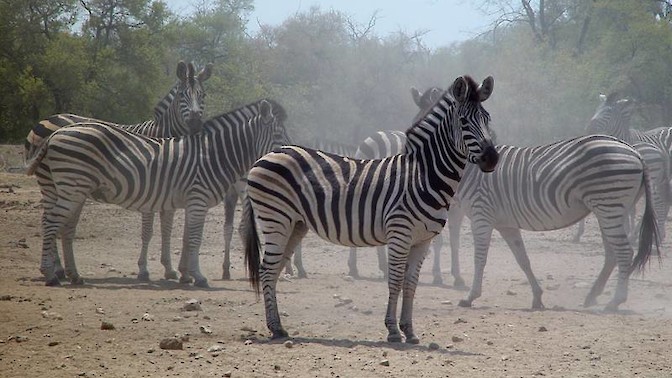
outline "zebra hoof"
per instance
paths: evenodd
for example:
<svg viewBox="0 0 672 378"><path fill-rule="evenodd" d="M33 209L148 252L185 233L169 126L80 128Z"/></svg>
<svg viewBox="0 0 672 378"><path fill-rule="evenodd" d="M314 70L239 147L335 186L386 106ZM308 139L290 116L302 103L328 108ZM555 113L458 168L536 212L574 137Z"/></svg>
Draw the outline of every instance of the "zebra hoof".
<svg viewBox="0 0 672 378"><path fill-rule="evenodd" d="M85 284L85 283L84 279L78 276L77 277L71 278L70 281L71 285L80 286Z"/></svg>
<svg viewBox="0 0 672 378"><path fill-rule="evenodd" d="M62 280L66 279L66 275L64 270L57 270L55 273L56 277L61 280Z"/></svg>
<svg viewBox="0 0 672 378"><path fill-rule="evenodd" d="M297 277L297 278L301 279L305 279L308 278L306 272L304 271L299 271Z"/></svg>
<svg viewBox="0 0 672 378"><path fill-rule="evenodd" d="M230 280L231 278L230 272L226 271L225 270L222 274L222 280Z"/></svg>
<svg viewBox="0 0 672 378"><path fill-rule="evenodd" d="M150 280L149 276L149 272L140 272L137 277L138 281L143 282L149 282Z"/></svg>
<svg viewBox="0 0 672 378"><path fill-rule="evenodd" d="M276 340L281 339L288 338L289 335L288 334L283 328L271 332L273 333L272 334L271 338L272 340Z"/></svg>
<svg viewBox="0 0 672 378"><path fill-rule="evenodd" d="M597 301L596 298L586 298L586 300L584 302L583 307L587 308L590 307L597 305Z"/></svg>
<svg viewBox="0 0 672 378"><path fill-rule="evenodd" d="M194 281L193 280L190 276L181 276L179 279L179 283L184 284L190 284Z"/></svg>
<svg viewBox="0 0 672 378"><path fill-rule="evenodd" d="M398 343L402 341L402 338L400 334L389 334L387 338L387 341L393 343Z"/></svg>
<svg viewBox="0 0 672 378"><path fill-rule="evenodd" d="M608 313L617 313L618 311L618 304L616 304L610 303L606 305L603 311L603 312Z"/></svg>
<svg viewBox="0 0 672 378"><path fill-rule="evenodd" d="M55 287L60 286L61 286L60 279L59 281L58 277L55 277L46 281L45 286Z"/></svg>
<svg viewBox="0 0 672 378"><path fill-rule="evenodd" d="M434 285L439 286L443 285L443 280L441 276L435 276L432 283Z"/></svg>
<svg viewBox="0 0 672 378"><path fill-rule="evenodd" d="M470 308L472 307L472 301L464 299L458 302L458 305L459 307Z"/></svg>
<svg viewBox="0 0 672 378"><path fill-rule="evenodd" d="M545 307L541 301L537 302L535 302L537 301L533 302L532 307L533 310L544 310L545 308Z"/></svg>
<svg viewBox="0 0 672 378"><path fill-rule="evenodd" d="M178 275L176 271L169 271L164 274L164 278L167 280L176 280L178 279Z"/></svg>
<svg viewBox="0 0 672 378"><path fill-rule="evenodd" d="M194 286L196 287L205 288L209 288L209 283L208 285L207 279L203 278L205 279L197 280L194 282Z"/></svg>
<svg viewBox="0 0 672 378"><path fill-rule="evenodd" d="M415 344L415 345L419 344L420 341L418 337L414 335L411 335L409 338L407 335L406 342L408 344Z"/></svg>

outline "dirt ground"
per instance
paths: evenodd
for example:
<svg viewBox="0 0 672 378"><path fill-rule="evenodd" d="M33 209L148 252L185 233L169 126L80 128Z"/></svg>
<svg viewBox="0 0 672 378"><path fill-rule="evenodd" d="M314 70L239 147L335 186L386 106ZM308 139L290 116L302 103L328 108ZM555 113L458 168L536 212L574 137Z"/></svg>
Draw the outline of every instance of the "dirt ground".
<svg viewBox="0 0 672 378"><path fill-rule="evenodd" d="M198 289L162 279L163 271L158 257L159 237L153 238L150 256L151 283L140 283L135 279L140 242L140 214L94 202L85 206L75 241L76 264L87 283L83 286L46 287L38 268L41 254L39 193L34 177L4 172L0 174L0 377L224 377L518 377L542 376L563 377L672 377L672 302L670 262L653 263L647 273L631 278L629 298L617 314L602 313L601 308L612 297L615 281L611 279L597 309L580 307L603 262L602 243L594 219L589 219L586 236L580 244L570 242L574 229L523 234L535 272L544 289L545 311L531 311L531 289L504 242L495 234L486 271L483 297L474 302L474 308L460 308L456 303L467 294L449 286L431 286L431 256L425 262L415 301L414 323L421 342L417 346L387 343L384 322L388 286L379 276L374 249L360 250L360 281L347 277L347 249L326 243L311 233L304 241L304 262L310 278L290 278L279 283L279 307L293 344L268 341L263 302L259 301L246 281L240 241L234 236L232 281L221 281L223 207L216 207L209 212L201 254L201 266L212 288ZM461 238L463 275L469 284L473 269L470 226L464 224ZM19 165L21 147L1 146L5 172ZM179 213L172 239L173 261L177 267L183 222ZM158 345L162 339L175 336L185 338L182 350L163 350ZM446 244L442 264L444 281L451 284L449 252ZM199 300L203 311L184 311L186 300ZM100 329L103 322L113 323L113 330ZM663 245L663 253L670 250L670 241Z"/></svg>

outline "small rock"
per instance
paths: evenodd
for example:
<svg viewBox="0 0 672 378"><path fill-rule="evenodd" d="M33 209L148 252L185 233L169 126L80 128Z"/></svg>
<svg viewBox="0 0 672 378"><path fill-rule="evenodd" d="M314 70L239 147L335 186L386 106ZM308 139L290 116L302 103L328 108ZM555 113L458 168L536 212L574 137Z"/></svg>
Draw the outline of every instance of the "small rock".
<svg viewBox="0 0 672 378"><path fill-rule="evenodd" d="M502 355L501 358L502 361L506 361L509 360L510 357L507 355Z"/></svg>
<svg viewBox="0 0 672 378"><path fill-rule="evenodd" d="M452 301L450 300L446 300L439 302L443 305L452 305Z"/></svg>
<svg viewBox="0 0 672 378"><path fill-rule="evenodd" d="M454 320L454 324L467 323L467 321L462 318L458 318L455 322Z"/></svg>
<svg viewBox="0 0 672 378"><path fill-rule="evenodd" d="M191 299L187 301L186 301L183 307L183 310L188 311L202 311L202 308L200 302L196 299Z"/></svg>
<svg viewBox="0 0 672 378"><path fill-rule="evenodd" d="M390 364L389 360L385 359L383 360L381 360L379 364L383 366L390 366Z"/></svg>
<svg viewBox="0 0 672 378"><path fill-rule="evenodd" d="M457 336L452 336L451 340L455 343L464 341L465 340L461 337Z"/></svg>
<svg viewBox="0 0 672 378"><path fill-rule="evenodd" d="M60 314L55 312L43 311L41 313L43 318L61 320L63 320L63 316Z"/></svg>
<svg viewBox="0 0 672 378"><path fill-rule="evenodd" d="M283 312L280 312L280 315L284 317L289 317L289 313L285 311L281 311Z"/></svg>
<svg viewBox="0 0 672 378"><path fill-rule="evenodd" d="M179 339L183 342L189 342L190 339L189 334L185 334L181 336L179 336Z"/></svg>
<svg viewBox="0 0 672 378"><path fill-rule="evenodd" d="M283 343L283 345L287 348L292 348L294 345L293 341L289 340L288 340Z"/></svg>
<svg viewBox="0 0 672 378"><path fill-rule="evenodd" d="M212 334L212 331L209 327L202 325L199 327L200 332L206 334Z"/></svg>
<svg viewBox="0 0 672 378"><path fill-rule="evenodd" d="M244 345L249 345L253 344L253 341L249 339L247 340L245 340Z"/></svg>
<svg viewBox="0 0 672 378"><path fill-rule="evenodd" d="M433 342L429 344L428 348L431 350L438 350L440 347L437 343Z"/></svg>
<svg viewBox="0 0 672 378"><path fill-rule="evenodd" d="M103 330L114 330L115 328L115 327L111 322L103 321L102 320L100 329Z"/></svg>
<svg viewBox="0 0 672 378"><path fill-rule="evenodd" d="M517 295L517 293L513 291L509 290L507 290L506 293L506 295L513 296Z"/></svg>
<svg viewBox="0 0 672 378"><path fill-rule="evenodd" d="M213 345L207 349L207 352L212 353L219 352L223 350L224 350L224 346L220 344L217 344Z"/></svg>
<svg viewBox="0 0 672 378"><path fill-rule="evenodd" d="M494 343L494 342L490 340L489 340L485 343L490 346L495 344Z"/></svg>
<svg viewBox="0 0 672 378"><path fill-rule="evenodd" d="M98 314L104 314L105 312L103 308L99 307L97 308L96 308L95 312Z"/></svg>
<svg viewBox="0 0 672 378"><path fill-rule="evenodd" d="M160 341L159 346L161 349L168 350L182 350L183 348L183 344L182 340L172 337L174 338L166 338Z"/></svg>
<svg viewBox="0 0 672 378"><path fill-rule="evenodd" d="M224 377L228 378L232 376L232 372L230 371L226 371L223 375Z"/></svg>
<svg viewBox="0 0 672 378"><path fill-rule="evenodd" d="M5 294L5 295L0 296L0 301L10 301L12 298L12 296L10 295Z"/></svg>
<svg viewBox="0 0 672 378"><path fill-rule="evenodd" d="M61 343L58 341L52 341L48 343L48 346L51 346L49 347L58 345Z"/></svg>
<svg viewBox="0 0 672 378"><path fill-rule="evenodd" d="M348 282L352 282L354 281L354 277L347 275L349 276L345 276L343 279Z"/></svg>
<svg viewBox="0 0 672 378"><path fill-rule="evenodd" d="M145 321L154 321L153 315L152 317L149 313L145 313L144 315L143 313L142 320Z"/></svg>
<svg viewBox="0 0 672 378"><path fill-rule="evenodd" d="M19 335L14 336L10 337L10 341L12 338L15 342L20 343L28 341L29 339L28 337Z"/></svg>
<svg viewBox="0 0 672 378"><path fill-rule="evenodd" d="M546 332L549 330L546 327L542 326L540 326L538 330L540 332Z"/></svg>
<svg viewBox="0 0 672 378"><path fill-rule="evenodd" d="M184 319L180 316L174 316L171 320L175 322L180 321Z"/></svg>

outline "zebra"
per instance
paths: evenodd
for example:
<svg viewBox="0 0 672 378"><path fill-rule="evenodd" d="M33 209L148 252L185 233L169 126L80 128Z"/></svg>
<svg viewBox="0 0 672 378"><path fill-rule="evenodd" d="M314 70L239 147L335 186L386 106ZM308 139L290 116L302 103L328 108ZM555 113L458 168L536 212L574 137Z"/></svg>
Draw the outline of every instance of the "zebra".
<svg viewBox="0 0 672 378"><path fill-rule="evenodd" d="M55 114L39 122L29 133L26 139L24 157L27 161L33 159L45 139L55 131L63 127L67 127L77 123L101 123L121 128L131 132L150 137L168 137L193 134L200 131L202 126L202 117L205 105L205 91L202 84L211 77L213 64L208 64L197 73L193 64L180 61L177 65L176 73L178 81L155 107L153 119L141 123L124 125L71 114ZM177 279L177 273L173 270L170 258L170 237L172 230L174 211L161 211L161 224L162 241L161 250L161 261L165 271L163 276L167 279ZM142 245L138 264L139 270L138 277L139 281L149 281L149 272L147 268L148 247L153 233L154 213L142 213ZM66 278L57 253L55 253L56 274L60 278ZM66 245L64 240L63 250L72 249L72 245Z"/></svg>
<svg viewBox="0 0 672 378"><path fill-rule="evenodd" d="M417 344L419 340L413 331L412 320L413 299L422 262L432 238L442 230L451 201L467 161L477 163L482 171L493 171L499 159L488 133L489 114L481 104L492 94L494 79L488 76L479 86L469 75L457 78L434 107L407 131L407 142L403 154L377 160L357 160L297 146L286 146L259 159L248 174L248 198L244 215L247 223L245 255L250 283L257 293L263 287L267 325L274 339L289 336L280 323L275 290L280 271L309 229L330 242L348 246L366 246L389 245L388 285L389 298L385 323L389 333L386 340L400 343L402 330L407 343ZM261 263L255 215L265 238L265 252ZM404 292L400 321L397 325L397 300L402 287Z"/></svg>
<svg viewBox="0 0 672 378"><path fill-rule="evenodd" d="M185 222L182 253L178 269L181 273L180 282L187 283L194 279L194 286L207 287L207 280L200 272L198 257L205 217L209 208L221 202L229 187L248 171L254 161L273 148L290 142L284 126L286 111L273 100L263 99L205 121L201 133L175 138L150 138L105 124L89 122L58 130L47 139L29 166L28 174L36 174L42 195L43 214L42 218L43 242L41 270L48 286L60 284L55 274L53 258L56 234L62 234L63 240L71 245L77 223L84 201L88 198L142 212L171 211L185 207ZM84 283L76 269L72 248L64 250L65 273L74 285Z"/></svg>
<svg viewBox="0 0 672 378"><path fill-rule="evenodd" d="M643 268L651 255L653 243L659 246L650 179L646 165L637 150L618 139L607 135L588 135L536 147L496 146L501 159L493 173L485 175L468 166L456 196L470 219L474 241L474 262L475 270L472 287L467 297L459 302L459 306L468 307L481 295L483 274L493 229L498 230L512 251L517 262L526 275L533 292L532 309L543 308L542 290L533 273L519 230L542 231L561 229L575 223L592 212L600 225L605 251L605 264L585 300L584 307L594 305L614 267L618 264L618 279L615 293L605 310L614 311L626 300L629 276L635 268ZM643 192L645 196L645 209L640 230L639 249L633 261L633 250L626 234L623 220Z"/></svg>
<svg viewBox="0 0 672 378"><path fill-rule="evenodd" d="M222 265L222 280L231 280L230 267L230 257L231 243L233 236L233 225L235 213L235 209L239 199L244 199L245 195L245 179L241 179L228 190L224 200L225 211L224 232L225 245L224 252L224 257ZM314 137L303 145L308 147L343 156L354 156L357 147L349 144L331 140ZM295 262L297 269L297 276L300 278L306 278L307 274L303 266L301 257L302 253L300 243L295 250ZM293 275L294 273L291 264L287 264L286 269L287 274ZM245 226L241 223L239 230L243 230Z"/></svg>
<svg viewBox="0 0 672 378"><path fill-rule="evenodd" d="M608 95L599 94L600 103L586 128L586 132L592 134L605 134L614 136L637 148L645 159L655 185L655 192L660 201L657 201L656 212L659 220L663 220L663 225L669 211L670 192L670 178L672 178L672 136L665 132L665 128L644 132L632 129L629 127L634 105L629 99L618 99L618 93L612 93ZM580 222L574 241L578 242L584 230L584 223ZM659 148L660 152L652 151L651 147L639 144L639 142L647 143ZM665 234L665 228L659 224L662 239ZM661 167L660 154L665 156L663 165Z"/></svg>

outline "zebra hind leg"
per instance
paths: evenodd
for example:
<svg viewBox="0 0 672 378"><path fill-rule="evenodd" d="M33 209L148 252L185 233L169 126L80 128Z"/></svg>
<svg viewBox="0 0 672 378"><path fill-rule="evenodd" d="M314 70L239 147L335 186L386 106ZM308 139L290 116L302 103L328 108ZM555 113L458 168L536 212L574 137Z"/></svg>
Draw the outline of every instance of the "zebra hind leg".
<svg viewBox="0 0 672 378"><path fill-rule="evenodd" d="M303 266L302 259L302 246L299 241L294 249L294 254L293 263L297 270L297 277L301 279L307 278L307 272ZM291 272L292 268L291 267L292 265L289 261L286 265L286 269ZM291 274L293 273L288 273Z"/></svg>
<svg viewBox="0 0 672 378"><path fill-rule="evenodd" d="M276 287L280 273L286 264L291 263L291 257L295 248L300 242L307 232L307 228L304 223L300 222L293 227L287 227L287 232L282 232L277 229L282 226L277 224L273 224L268 228L261 226L265 239L264 248L265 248L263 260L260 269L260 279L264 297L267 327L272 332L272 339L288 338L288 334L282 326L277 304ZM273 232L266 232L269 228ZM289 237L285 236L291 232Z"/></svg>
<svg viewBox="0 0 672 378"><path fill-rule="evenodd" d="M84 281L78 273L74 258L73 243L76 231L76 227L78 223L84 203L75 204L76 208L75 208L69 221L64 225L62 233L62 243L65 268L65 273L67 277L73 285L83 285Z"/></svg>
<svg viewBox="0 0 672 378"><path fill-rule="evenodd" d="M43 199L44 211L43 209L42 223L43 245L40 271L45 276L46 286L59 286L60 282L55 273L55 256L57 253L56 242L56 238L68 225L73 217L77 216L85 199L79 202L70 201L60 198L56 200L56 193L50 193L48 199L45 195ZM68 258L64 256L65 264L69 263ZM74 231L69 231L69 238Z"/></svg>
<svg viewBox="0 0 672 378"><path fill-rule="evenodd" d="M171 238L175 211L160 211L161 231L161 262L164 268L164 278L167 280L178 279L178 274L173 268L170 254L171 246L170 240Z"/></svg>
<svg viewBox="0 0 672 378"><path fill-rule="evenodd" d="M143 282L149 282L150 280L148 268L148 248L152 237L153 231L154 213L142 213L141 230L141 249L139 258L137 263L138 265L138 273L137 280Z"/></svg>
<svg viewBox="0 0 672 378"><path fill-rule="evenodd" d="M233 235L233 224L236 206L238 199L238 193L233 186L232 189L228 190L224 199L225 211L225 217L223 229L224 237L224 257L222 265L222 280L231 280L230 267L230 256L231 242ZM243 230L242 223L238 229Z"/></svg>

